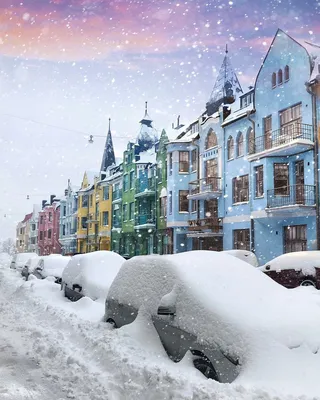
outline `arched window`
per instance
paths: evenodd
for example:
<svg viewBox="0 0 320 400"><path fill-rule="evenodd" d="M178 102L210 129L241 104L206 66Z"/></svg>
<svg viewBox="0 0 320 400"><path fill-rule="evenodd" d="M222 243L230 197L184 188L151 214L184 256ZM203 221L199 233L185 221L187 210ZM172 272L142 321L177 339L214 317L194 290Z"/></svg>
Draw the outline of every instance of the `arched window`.
<svg viewBox="0 0 320 400"><path fill-rule="evenodd" d="M232 137L230 136L228 139L227 145L228 159L229 160L234 158L234 141Z"/></svg>
<svg viewBox="0 0 320 400"><path fill-rule="evenodd" d="M244 138L242 132L240 132L237 137L237 157L239 157L244 156Z"/></svg>
<svg viewBox="0 0 320 400"><path fill-rule="evenodd" d="M276 73L273 73L272 76L272 88L276 87Z"/></svg>
<svg viewBox="0 0 320 400"><path fill-rule="evenodd" d="M248 140L248 153L250 154L254 154L255 150L255 143L254 132L252 128L250 128L247 136Z"/></svg>
<svg viewBox="0 0 320 400"><path fill-rule="evenodd" d="M282 69L279 69L278 74L278 85L281 85L283 82L283 74Z"/></svg>
<svg viewBox="0 0 320 400"><path fill-rule="evenodd" d="M286 65L284 71L284 80L287 81L289 80L290 74L289 67L290 66Z"/></svg>
<svg viewBox="0 0 320 400"><path fill-rule="evenodd" d="M205 148L208 149L214 147L218 145L216 133L211 129L210 129L206 139L206 143Z"/></svg>

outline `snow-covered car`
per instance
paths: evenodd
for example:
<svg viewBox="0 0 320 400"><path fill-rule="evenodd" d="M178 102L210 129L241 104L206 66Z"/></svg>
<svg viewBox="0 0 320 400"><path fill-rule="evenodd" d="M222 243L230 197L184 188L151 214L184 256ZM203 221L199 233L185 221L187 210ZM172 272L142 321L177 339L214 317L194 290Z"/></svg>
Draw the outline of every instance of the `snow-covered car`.
<svg viewBox="0 0 320 400"><path fill-rule="evenodd" d="M320 251L302 251L298 252L287 253L275 258L259 268L267 275L280 284L288 288L295 288L299 286L313 286L318 289L320 289Z"/></svg>
<svg viewBox="0 0 320 400"><path fill-rule="evenodd" d="M62 274L71 257L67 256L57 255L50 255L46 256L42 256L40 257L37 265L34 270L32 274L36 276L38 279L42 279L46 278L50 276L55 278L55 283L61 283Z"/></svg>
<svg viewBox="0 0 320 400"><path fill-rule="evenodd" d="M18 253L13 256L10 266L11 269L14 269L21 270L29 259L36 258L39 256L35 253Z"/></svg>
<svg viewBox="0 0 320 400"><path fill-rule="evenodd" d="M100 299L105 301L109 288L114 278L119 271L125 259L117 253L109 251L98 251L90 253L75 255L69 262L62 275L62 290L64 290L65 296L71 300L76 301L85 296L89 297L94 300Z"/></svg>
<svg viewBox="0 0 320 400"><path fill-rule="evenodd" d="M238 258L246 262L255 267L257 267L260 265L256 256L253 252L246 250L242 250L234 249L232 250L224 250L223 253L226 253Z"/></svg>
<svg viewBox="0 0 320 400"><path fill-rule="evenodd" d="M288 290L270 279L257 268L228 254L209 251L193 251L172 255L137 256L125 262L111 285L106 301L104 320L119 328L134 321L139 312L149 316L169 357L176 362L180 361L189 349L192 355L194 366L206 376L221 382L232 382L239 374L243 377L264 368L270 373L283 361L282 357L288 357L287 352L302 347L298 351L317 352L320 344L320 307L308 301L297 292ZM297 353L290 353L291 363ZM303 312L308 308L308 313Z"/></svg>
<svg viewBox="0 0 320 400"><path fill-rule="evenodd" d="M32 273L33 273L39 262L39 257L37 256L38 257L29 258L25 264L21 271L21 275L28 280L29 275Z"/></svg>

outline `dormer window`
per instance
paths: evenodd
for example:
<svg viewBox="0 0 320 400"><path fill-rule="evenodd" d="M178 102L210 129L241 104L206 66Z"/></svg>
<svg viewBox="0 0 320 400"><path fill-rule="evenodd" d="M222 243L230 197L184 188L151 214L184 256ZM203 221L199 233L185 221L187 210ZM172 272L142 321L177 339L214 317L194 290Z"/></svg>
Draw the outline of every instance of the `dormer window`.
<svg viewBox="0 0 320 400"><path fill-rule="evenodd" d="M218 145L217 138L216 134L215 133L211 128L207 136L206 143L206 149L208 149L214 147Z"/></svg>
<svg viewBox="0 0 320 400"><path fill-rule="evenodd" d="M279 69L278 74L278 85L281 85L283 82L283 74L282 69Z"/></svg>
<svg viewBox="0 0 320 400"><path fill-rule="evenodd" d="M276 75L275 71L272 75L272 88L276 87L276 83L277 85L276 80Z"/></svg>

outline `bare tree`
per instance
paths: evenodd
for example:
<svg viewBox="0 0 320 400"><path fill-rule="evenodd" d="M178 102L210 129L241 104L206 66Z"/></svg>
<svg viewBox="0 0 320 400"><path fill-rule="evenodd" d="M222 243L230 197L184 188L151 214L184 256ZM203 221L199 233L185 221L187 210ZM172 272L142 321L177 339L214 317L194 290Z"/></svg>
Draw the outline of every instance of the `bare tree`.
<svg viewBox="0 0 320 400"><path fill-rule="evenodd" d="M0 252L10 254L8 255L12 256L17 252L16 249L15 243L13 239L11 238L9 238L1 242L0 243Z"/></svg>

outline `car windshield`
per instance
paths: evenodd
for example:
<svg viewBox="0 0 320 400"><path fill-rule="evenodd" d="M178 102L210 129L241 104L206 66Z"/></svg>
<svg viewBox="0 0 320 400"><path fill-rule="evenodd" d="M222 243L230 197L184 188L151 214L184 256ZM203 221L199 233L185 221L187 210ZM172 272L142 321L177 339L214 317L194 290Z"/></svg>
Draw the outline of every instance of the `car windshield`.
<svg viewBox="0 0 320 400"><path fill-rule="evenodd" d="M320 1L189 0L0 0L0 186L0 304L1 316L0 353L0 398L58 400L73 398L81 400L124 399L186 399L197 398L310 400L319 397L320 301L320 154ZM221 385L212 385L203 379L217 380Z"/></svg>

